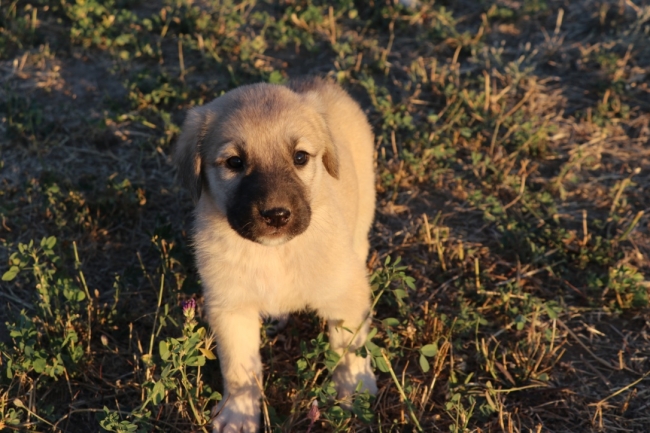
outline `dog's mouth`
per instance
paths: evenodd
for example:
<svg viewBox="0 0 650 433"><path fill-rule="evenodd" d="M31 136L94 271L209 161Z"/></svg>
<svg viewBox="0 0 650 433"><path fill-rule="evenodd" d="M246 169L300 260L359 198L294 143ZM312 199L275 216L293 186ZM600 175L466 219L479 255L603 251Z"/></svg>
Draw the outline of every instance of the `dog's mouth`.
<svg viewBox="0 0 650 433"><path fill-rule="evenodd" d="M281 245L290 241L295 236L286 235L288 234L277 232L273 232L275 233L271 233L261 236L257 237L254 241L263 245L268 246L276 246Z"/></svg>
<svg viewBox="0 0 650 433"><path fill-rule="evenodd" d="M256 241L263 244L274 243L274 244L287 242L289 240L293 237L286 229L282 228L266 228L259 231Z"/></svg>
<svg viewBox="0 0 650 433"><path fill-rule="evenodd" d="M228 212L228 218L230 225L241 237L263 245L272 246L280 245L289 241L305 231L309 224L309 209L307 208L307 215L300 218L291 218L285 225L278 227L269 224L267 220L258 217L254 217L254 211L248 213L249 217L237 218L237 212Z"/></svg>

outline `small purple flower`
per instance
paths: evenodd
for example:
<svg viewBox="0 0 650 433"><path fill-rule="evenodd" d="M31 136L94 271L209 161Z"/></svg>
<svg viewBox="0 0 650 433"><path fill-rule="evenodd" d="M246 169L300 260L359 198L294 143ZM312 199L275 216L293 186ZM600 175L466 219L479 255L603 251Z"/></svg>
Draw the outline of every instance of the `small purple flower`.
<svg viewBox="0 0 650 433"><path fill-rule="evenodd" d="M315 422L319 419L321 414L318 407L318 403L315 399L312 403L311 407L307 415L307 417L310 421L310 423L308 427L307 433L311 432L311 430Z"/></svg>
<svg viewBox="0 0 650 433"><path fill-rule="evenodd" d="M183 315L189 320L193 319L195 315L196 301L192 298L188 300L183 302L182 303Z"/></svg>

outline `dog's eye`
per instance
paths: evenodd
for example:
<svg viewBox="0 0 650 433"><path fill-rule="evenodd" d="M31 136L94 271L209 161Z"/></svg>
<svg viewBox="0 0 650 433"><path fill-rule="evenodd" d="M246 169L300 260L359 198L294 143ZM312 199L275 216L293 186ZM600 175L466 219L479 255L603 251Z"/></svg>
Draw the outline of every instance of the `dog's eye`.
<svg viewBox="0 0 650 433"><path fill-rule="evenodd" d="M308 162L309 156L306 152L302 151L299 151L294 154L294 164L297 166L302 166L304 165Z"/></svg>
<svg viewBox="0 0 650 433"><path fill-rule="evenodd" d="M235 156L228 158L226 161L227 165L232 169L237 170L241 169L243 166L243 162L241 158L236 156Z"/></svg>

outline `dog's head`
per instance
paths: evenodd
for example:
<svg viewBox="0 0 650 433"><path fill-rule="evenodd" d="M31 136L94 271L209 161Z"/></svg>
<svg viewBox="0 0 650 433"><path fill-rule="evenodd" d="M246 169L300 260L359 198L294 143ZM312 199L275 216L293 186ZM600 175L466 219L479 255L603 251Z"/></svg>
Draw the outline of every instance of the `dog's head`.
<svg viewBox="0 0 650 433"><path fill-rule="evenodd" d="M227 93L208 104L189 111L176 147L175 156L181 178L190 191L195 202L205 195L227 219L231 227L242 237L266 245L276 245L286 242L305 231L310 223L314 192L324 176L338 177L338 157L329 132L319 94L312 89L299 93L280 85L257 84L238 88Z"/></svg>

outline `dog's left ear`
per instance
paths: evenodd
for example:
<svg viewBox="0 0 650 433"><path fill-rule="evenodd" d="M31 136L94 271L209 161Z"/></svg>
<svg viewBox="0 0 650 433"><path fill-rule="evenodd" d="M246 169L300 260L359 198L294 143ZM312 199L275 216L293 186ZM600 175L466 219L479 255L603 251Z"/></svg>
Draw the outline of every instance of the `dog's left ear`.
<svg viewBox="0 0 650 433"><path fill-rule="evenodd" d="M325 151L322 158L324 166L329 174L336 179L339 179L339 165L338 152L333 144L331 139L328 139L328 145L326 145Z"/></svg>
<svg viewBox="0 0 650 433"><path fill-rule="evenodd" d="M323 130L323 136L325 143L325 147L322 159L324 166L329 174L336 179L339 179L339 160L338 151L333 141L331 133L328 126L326 111L318 91L314 90L311 90L303 94L303 96L309 105L315 108L321 118Z"/></svg>
<svg viewBox="0 0 650 433"><path fill-rule="evenodd" d="M207 131L208 126L213 116L212 112L208 106L195 107L189 111L183 124L181 133L177 141L174 152L174 158L182 184L188 189L195 204L200 196L202 188L202 174L201 147Z"/></svg>

